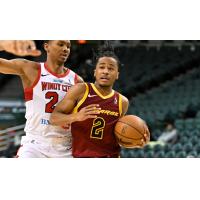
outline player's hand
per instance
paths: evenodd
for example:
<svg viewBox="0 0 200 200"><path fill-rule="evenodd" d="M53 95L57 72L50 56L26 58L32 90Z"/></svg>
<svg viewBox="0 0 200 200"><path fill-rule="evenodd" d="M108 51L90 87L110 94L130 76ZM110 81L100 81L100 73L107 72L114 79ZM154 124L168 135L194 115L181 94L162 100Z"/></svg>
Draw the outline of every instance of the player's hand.
<svg viewBox="0 0 200 200"><path fill-rule="evenodd" d="M0 50L3 50L10 53L14 54L18 56L39 56L41 55L41 51L37 49L36 48L35 42L32 40L0 40Z"/></svg>
<svg viewBox="0 0 200 200"><path fill-rule="evenodd" d="M150 134L149 130L147 126L145 126L146 131L145 129L144 139L141 139L141 147L145 147L144 146L149 143L150 139Z"/></svg>
<svg viewBox="0 0 200 200"><path fill-rule="evenodd" d="M150 132L147 126L145 126L145 135L144 133L145 141L145 145L149 143L150 139Z"/></svg>
<svg viewBox="0 0 200 200"><path fill-rule="evenodd" d="M144 138L143 138L138 142L139 143L135 145L134 148L142 148L149 143L150 139L150 133L147 126L145 128L146 130L145 131Z"/></svg>
<svg viewBox="0 0 200 200"><path fill-rule="evenodd" d="M99 113L99 112L101 109L98 104L92 104L90 105L85 107L80 110L76 115L76 121L83 121L90 118L96 118Z"/></svg>

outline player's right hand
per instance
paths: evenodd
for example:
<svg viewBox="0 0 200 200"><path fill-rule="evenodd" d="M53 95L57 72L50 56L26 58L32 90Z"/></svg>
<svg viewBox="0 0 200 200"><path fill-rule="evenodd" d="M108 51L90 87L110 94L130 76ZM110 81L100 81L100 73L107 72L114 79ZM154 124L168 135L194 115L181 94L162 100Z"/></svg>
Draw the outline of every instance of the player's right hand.
<svg viewBox="0 0 200 200"><path fill-rule="evenodd" d="M90 118L96 118L99 113L99 112L101 109L98 104L92 104L83 108L77 113L76 117L76 121L83 121Z"/></svg>
<svg viewBox="0 0 200 200"><path fill-rule="evenodd" d="M41 55L41 51L36 49L36 46L34 41L32 40L1 40L0 43L0 49L18 56L39 56Z"/></svg>

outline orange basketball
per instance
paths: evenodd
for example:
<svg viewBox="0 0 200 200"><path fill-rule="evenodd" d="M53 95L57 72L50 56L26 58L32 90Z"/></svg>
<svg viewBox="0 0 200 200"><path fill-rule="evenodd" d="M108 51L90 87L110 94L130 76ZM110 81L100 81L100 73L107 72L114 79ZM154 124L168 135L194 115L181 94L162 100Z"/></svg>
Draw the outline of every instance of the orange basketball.
<svg viewBox="0 0 200 200"><path fill-rule="evenodd" d="M121 117L116 124L114 129L115 135L120 146L127 148L143 147L150 139L150 133L146 124L145 121L138 117L134 115L128 115Z"/></svg>

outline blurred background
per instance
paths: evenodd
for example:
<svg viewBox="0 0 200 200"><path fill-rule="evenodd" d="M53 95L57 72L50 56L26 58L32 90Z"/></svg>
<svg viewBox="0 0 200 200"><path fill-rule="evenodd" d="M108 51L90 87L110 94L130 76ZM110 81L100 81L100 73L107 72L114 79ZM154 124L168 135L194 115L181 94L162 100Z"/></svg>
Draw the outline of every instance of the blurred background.
<svg viewBox="0 0 200 200"><path fill-rule="evenodd" d="M142 149L121 149L121 157L144 158L163 158L200 157L200 58L200 41L196 40L116 40L110 42L115 48L115 52L123 65L120 70L120 79L116 83L114 88L129 98L130 104L128 114L137 115L146 121L151 133L151 142ZM19 77L11 75L6 75L0 74L0 157L14 157L20 145L21 136L25 134L23 130L25 121L24 115L25 113L24 98L22 85ZM88 40L76 40L72 41L71 55L65 65L83 77L86 82L93 80L92 49L96 49L100 45L105 42L101 40L96 41ZM42 51L42 55L38 57L26 57L24 58L39 62L45 62L46 55L43 49L43 40L36 41L37 48ZM4 52L0 52L0 58L12 59L17 57L11 54Z"/></svg>

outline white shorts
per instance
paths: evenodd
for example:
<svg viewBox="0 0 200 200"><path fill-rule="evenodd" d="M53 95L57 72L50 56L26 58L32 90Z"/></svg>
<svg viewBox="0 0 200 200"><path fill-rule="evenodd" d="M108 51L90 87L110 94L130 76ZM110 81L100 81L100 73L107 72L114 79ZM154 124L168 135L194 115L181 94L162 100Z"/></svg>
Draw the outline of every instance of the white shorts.
<svg viewBox="0 0 200 200"><path fill-rule="evenodd" d="M32 135L28 134L30 135L23 136L21 142L21 146L18 151L16 157L19 158L72 158L72 153L71 138L67 137L46 138L40 136L36 136Z"/></svg>

